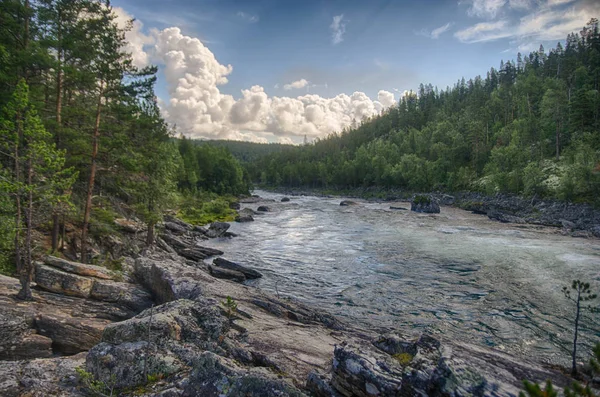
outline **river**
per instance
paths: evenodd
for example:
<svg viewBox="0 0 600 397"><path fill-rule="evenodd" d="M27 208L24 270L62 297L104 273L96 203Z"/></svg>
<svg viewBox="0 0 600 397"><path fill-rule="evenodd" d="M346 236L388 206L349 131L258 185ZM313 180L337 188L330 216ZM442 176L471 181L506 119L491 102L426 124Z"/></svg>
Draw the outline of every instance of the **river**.
<svg viewBox="0 0 600 397"><path fill-rule="evenodd" d="M280 203L282 195L258 191L259 196L276 201L266 203L273 211L255 217L255 222L233 224L230 230L240 236L232 239L213 239L205 245L223 250L226 258L259 270L265 276L254 284L258 288L328 310L346 322L367 328L381 330L397 329L404 334L415 334L425 330L442 338L475 343L541 362L568 365L574 307L560 290L574 279L589 280L596 289L600 289L600 245L598 240L573 238L561 235L557 229L526 225L504 224L453 207L442 207L440 214L424 214L390 209L390 203L359 202L356 206L345 207L338 205L343 198L327 198L308 196L292 196L290 202ZM581 331L583 352L580 359L587 361L587 351L593 342L600 341L600 327L594 325L593 314L588 314ZM259 204L243 204L255 210ZM409 209L409 202L398 204Z"/></svg>

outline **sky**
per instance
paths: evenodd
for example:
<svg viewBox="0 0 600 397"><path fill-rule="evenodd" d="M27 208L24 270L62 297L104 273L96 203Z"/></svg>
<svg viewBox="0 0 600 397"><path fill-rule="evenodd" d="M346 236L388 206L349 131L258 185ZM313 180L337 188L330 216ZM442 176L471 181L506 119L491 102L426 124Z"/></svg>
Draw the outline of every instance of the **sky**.
<svg viewBox="0 0 600 397"><path fill-rule="evenodd" d="M515 59L518 52L527 54L543 45L547 51L572 32L578 32L593 17L600 17L600 0L424 0L420 1L382 0L112 0L119 23L124 26L128 19L135 18L133 28L126 36L134 62L139 68L153 63L159 67L156 91L163 114L168 122L176 126L177 132L198 139L231 139L264 142L300 143L340 131L393 105L405 92L417 90L420 83L430 83L442 89L451 86L463 77L467 79L486 74L490 67L498 67L501 60Z"/></svg>

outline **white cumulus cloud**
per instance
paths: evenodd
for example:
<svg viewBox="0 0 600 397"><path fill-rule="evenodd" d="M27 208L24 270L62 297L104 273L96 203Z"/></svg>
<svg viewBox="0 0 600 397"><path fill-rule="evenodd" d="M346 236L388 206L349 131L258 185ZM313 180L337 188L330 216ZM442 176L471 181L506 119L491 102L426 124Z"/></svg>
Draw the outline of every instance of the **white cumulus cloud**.
<svg viewBox="0 0 600 397"><path fill-rule="evenodd" d="M283 88L286 90L298 89L306 87L309 83L305 78L298 80L288 84L285 84Z"/></svg>
<svg viewBox="0 0 600 397"><path fill-rule="evenodd" d="M176 27L152 31L148 37L143 35L141 29L134 29L131 33L142 37L127 37L133 50L144 52L146 61L157 63L165 78L169 97L158 101L167 121L176 125L178 131L189 137L211 139L225 139L248 140L260 142L272 141L285 142L300 141L305 135L311 138L322 137L353 125L368 117L375 115L395 104L394 94L383 90L379 91L377 100L373 100L364 93L340 94L332 98L309 94L296 97L269 96L261 86L255 85L241 91L239 99L221 92L220 87L228 83L228 77L233 71L232 65L222 65L200 39L185 35ZM285 89L308 87L310 83L304 78L284 86Z"/></svg>

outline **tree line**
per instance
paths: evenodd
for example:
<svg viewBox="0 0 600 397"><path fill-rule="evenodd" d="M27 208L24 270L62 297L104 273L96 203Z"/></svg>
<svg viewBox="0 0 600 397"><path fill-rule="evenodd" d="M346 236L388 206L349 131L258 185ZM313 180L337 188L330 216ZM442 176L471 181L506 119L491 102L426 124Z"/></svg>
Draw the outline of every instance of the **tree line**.
<svg viewBox="0 0 600 397"><path fill-rule="evenodd" d="M468 80L462 79L444 90L421 84L418 90L403 96L397 105L380 115L364 121L356 128L344 130L312 143L263 156L253 163L252 179L263 184L292 187L335 188L379 187L404 189L411 191L479 191L491 194L499 192L593 202L600 198L600 38L597 19L593 19L578 33L569 34L564 45L559 43L547 53L542 46L527 56L518 53L516 61L501 62L499 69L491 68L485 77L478 76Z"/></svg>
<svg viewBox="0 0 600 397"><path fill-rule="evenodd" d="M141 69L134 66L131 55L125 51L125 33L132 26L119 26L109 1L91 0L3 0L0 6L0 272L11 273L14 267L23 287L19 295L23 300L32 297L29 288L34 257L47 249L55 251L64 246L65 224L74 224L80 231L79 260L90 262L90 243L95 226L115 203L130 216L139 218L148 225L147 243L152 244L154 237L154 227L162 218L163 211L185 200L209 194L248 194L249 181L238 161L226 150L205 145L191 145L186 139L172 139L177 133L162 118L154 91L157 69L152 65ZM39 234L40 230L49 232L48 248Z"/></svg>

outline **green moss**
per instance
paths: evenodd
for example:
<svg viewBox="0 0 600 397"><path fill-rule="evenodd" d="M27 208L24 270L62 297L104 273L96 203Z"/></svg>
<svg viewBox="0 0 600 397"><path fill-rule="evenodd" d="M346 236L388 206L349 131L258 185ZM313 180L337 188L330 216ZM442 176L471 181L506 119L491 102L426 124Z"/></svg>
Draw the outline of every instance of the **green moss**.
<svg viewBox="0 0 600 397"><path fill-rule="evenodd" d="M413 202L418 205L422 205L424 204L426 205L431 203L431 198L425 195L415 195L413 199Z"/></svg>
<svg viewBox="0 0 600 397"><path fill-rule="evenodd" d="M394 354L392 357L403 367L407 366L411 362L414 357L409 353L397 353L399 354Z"/></svg>

